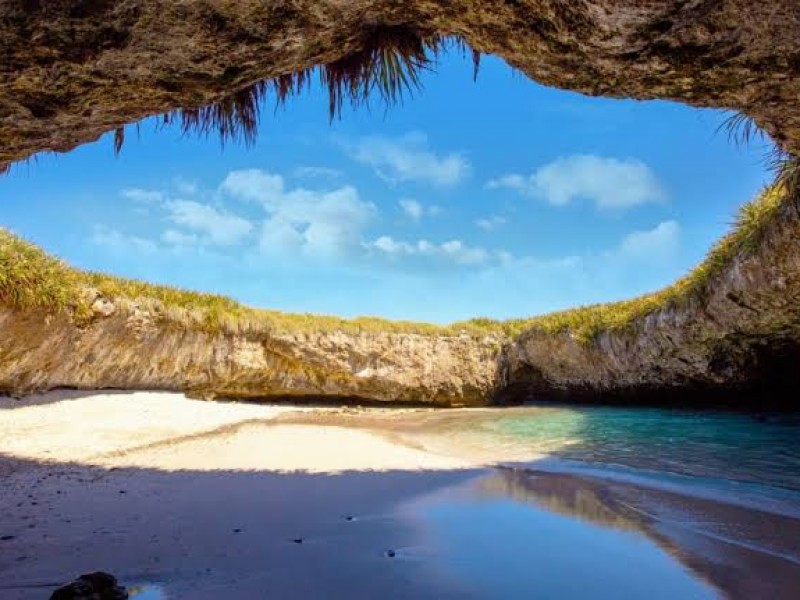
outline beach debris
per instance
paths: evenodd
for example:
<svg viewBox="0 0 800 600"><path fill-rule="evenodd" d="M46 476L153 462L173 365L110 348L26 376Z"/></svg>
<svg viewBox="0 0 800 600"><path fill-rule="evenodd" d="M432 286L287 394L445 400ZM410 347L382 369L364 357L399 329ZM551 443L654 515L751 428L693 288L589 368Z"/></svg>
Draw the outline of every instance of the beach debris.
<svg viewBox="0 0 800 600"><path fill-rule="evenodd" d="M396 557L396 553L394 550L390 549L388 550L387 550L385 554L387 557L392 558Z"/></svg>
<svg viewBox="0 0 800 600"><path fill-rule="evenodd" d="M12 535L5 535L0 537L0 541L7 541L15 539L16 536Z"/></svg>
<svg viewBox="0 0 800 600"><path fill-rule="evenodd" d="M233 532L238 534L242 532L242 529L240 528L236 528L232 530L234 531Z"/></svg>
<svg viewBox="0 0 800 600"><path fill-rule="evenodd" d="M301 537L297 537L299 538L295 538L291 541L296 544L302 544L304 541L305 540Z"/></svg>
<svg viewBox="0 0 800 600"><path fill-rule="evenodd" d="M81 575L74 581L55 590L49 600L128 600L129 594L125 587L119 585L117 579L109 573L100 571Z"/></svg>
<svg viewBox="0 0 800 600"><path fill-rule="evenodd" d="M347 515L346 517L345 515L345 520L350 522L355 520L355 516L351 515Z"/></svg>

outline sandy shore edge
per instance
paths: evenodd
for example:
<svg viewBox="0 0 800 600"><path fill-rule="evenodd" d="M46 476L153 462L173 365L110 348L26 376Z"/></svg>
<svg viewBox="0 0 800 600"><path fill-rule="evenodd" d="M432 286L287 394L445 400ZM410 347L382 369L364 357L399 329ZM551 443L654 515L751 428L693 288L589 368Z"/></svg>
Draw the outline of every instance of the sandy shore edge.
<svg viewBox="0 0 800 600"><path fill-rule="evenodd" d="M461 457L434 452L377 430L345 427L334 423L340 409L192 400L181 394L158 392L114 392L96 393L57 391L22 400L0 399L0 450L6 458L100 466L202 471L219 470L330 473L347 471L459 469L482 466L480 457ZM392 409L362 409L375 414L397 412ZM292 418L303 415L303 422L291 424ZM315 415L325 423L313 424ZM282 422L280 417L289 417L288 422Z"/></svg>

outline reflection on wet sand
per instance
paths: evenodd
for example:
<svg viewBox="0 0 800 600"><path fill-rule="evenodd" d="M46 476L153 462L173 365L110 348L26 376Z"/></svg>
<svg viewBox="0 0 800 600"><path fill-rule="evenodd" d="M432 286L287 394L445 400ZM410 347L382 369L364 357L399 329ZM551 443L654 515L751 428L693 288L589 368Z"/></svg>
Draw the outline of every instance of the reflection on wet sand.
<svg viewBox="0 0 800 600"><path fill-rule="evenodd" d="M800 520L791 517L660 490L649 489L632 485L522 468L499 468L474 483L475 494L485 499L508 498L604 527L641 533L657 544L703 580L709 582L731 599L751 600L755 598L797 598L800 591Z"/></svg>
<svg viewBox="0 0 800 600"><path fill-rule="evenodd" d="M166 600L167 597L160 586L156 585L136 585L128 588L129 597L138 600Z"/></svg>
<svg viewBox="0 0 800 600"><path fill-rule="evenodd" d="M281 598L525 598L659 600L718 598L757 600L800 597L800 487L800 451L789 442L796 439L797 424L751 423L730 415L693 416L662 411L533 409L462 411L323 410L298 412L289 408L198 402L167 394L76 395L39 404L0 401L0 506L0 598L37 600L45 589L97 568L113 573L142 600L276 597ZM481 468L506 460L525 460L525 466Z"/></svg>

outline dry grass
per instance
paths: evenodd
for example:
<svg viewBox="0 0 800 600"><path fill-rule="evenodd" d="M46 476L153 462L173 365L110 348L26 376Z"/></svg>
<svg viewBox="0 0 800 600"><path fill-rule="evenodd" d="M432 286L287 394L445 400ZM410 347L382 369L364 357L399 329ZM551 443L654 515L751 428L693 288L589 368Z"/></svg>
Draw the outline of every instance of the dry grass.
<svg viewBox="0 0 800 600"><path fill-rule="evenodd" d="M79 281L75 271L59 260L48 255L39 248L15 236L0 227L0 304L21 309L43 309L53 312L64 310L74 306L79 290Z"/></svg>
<svg viewBox="0 0 800 600"><path fill-rule="evenodd" d="M80 271L51 256L35 245L0 227L0 304L22 310L40 309L50 313L69 312L80 321L90 316L90 295L86 294L87 287L97 289L103 296L131 309L135 306L148 311L165 326L214 332L245 333L288 332L328 332L332 331L357 332L416 333L424 335L470 333L477 335L488 333L468 324L456 328L404 321L393 321L372 317L350 319L314 314L294 314L248 307L228 297L203 293L92 272Z"/></svg>
<svg viewBox="0 0 800 600"><path fill-rule="evenodd" d="M415 333L425 335L455 335L465 333L475 336L502 335L513 337L526 330L533 329L546 333L569 333L586 343L603 331L616 330L630 326L635 320L665 307L680 307L703 297L708 287L737 256L747 256L757 250L769 225L788 196L798 192L782 181L764 190L758 198L741 207L731 232L720 240L709 252L705 260L690 273L663 290L626 301L581 307L531 318L501 321L479 318L443 326L405 321L393 321L371 317L349 319L313 314L296 314L252 308L223 296L202 293L96 273L79 271L52 257L36 246L0 228L0 304L20 309L40 309L50 312L70 311L79 321L90 314L85 288L96 288L105 296L124 306L138 306L148 311L165 326L202 331L257 334L271 332L352 332ZM793 161L785 167L795 180L797 169Z"/></svg>
<svg viewBox="0 0 800 600"><path fill-rule="evenodd" d="M704 260L688 274L662 290L625 301L586 306L552 313L529 319L520 319L495 323L495 327L500 327L509 335L513 337L525 330L533 329L546 333L563 333L568 331L581 341L589 342L602 332L626 328L638 319L664 308L685 306L694 300L700 300L713 282L736 257L752 255L759 247L770 223L776 218L777 213L789 194L797 192L797 188L788 188L781 182L766 188L757 198L741 206L733 224L732 231L717 242L710 250ZM484 327L491 328L492 323L485 323Z"/></svg>

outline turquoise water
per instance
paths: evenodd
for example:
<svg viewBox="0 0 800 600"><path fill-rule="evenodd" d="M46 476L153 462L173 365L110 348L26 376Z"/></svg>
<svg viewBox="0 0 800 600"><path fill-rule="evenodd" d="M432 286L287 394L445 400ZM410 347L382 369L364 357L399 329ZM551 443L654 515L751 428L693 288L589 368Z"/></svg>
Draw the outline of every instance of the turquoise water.
<svg viewBox="0 0 800 600"><path fill-rule="evenodd" d="M428 420L423 426L432 437L437 429L451 449L462 444L508 466L458 487L442 490L414 502L409 512L435 551L436 575L462 585L465 593L478 598L609 598L622 599L693 598L800 598L800 415L752 415L732 412L560 405L465 411Z"/></svg>
<svg viewBox="0 0 800 600"><path fill-rule="evenodd" d="M428 430L442 436L455 446L465 443L505 462L525 462L530 456L547 455L535 461L535 468L630 479L647 479L648 483L695 488L745 498L749 495L772 498L800 508L800 414L781 414L761 415L719 411L695 411L679 409L606 407L560 405L556 406L534 406L466 412L450 416L446 414L426 424Z"/></svg>
<svg viewBox="0 0 800 600"><path fill-rule="evenodd" d="M562 458L609 465L617 465L693 476L719 478L781 487L800 491L800 415L774 415L765 417L763 422L753 415L725 412L697 412L651 408L577 407L538 410L527 416L523 410L516 414L502 415L486 423L487 431L516 444L545 449L555 441L566 440L566 445L552 451Z"/></svg>
<svg viewBox="0 0 800 600"><path fill-rule="evenodd" d="M136 490L131 471L118 470L91 480L63 479L62 493L52 497L54 515L74 509L74 497L90 497L102 509L78 524L66 542L81 550L96 530L114 530L129 515L147 515L117 533L114 544L104 548L93 560L127 582L135 600L295 597L483 599L636 600L747 600L800 599L800 416L783 414L763 418L737 413L558 405L502 409L398 411L382 421L385 432L451 455L477 453L499 467L437 471L375 471L315 474L226 471L196 472L141 471ZM74 562L59 565L60 572L82 572L85 556L55 549Z"/></svg>

